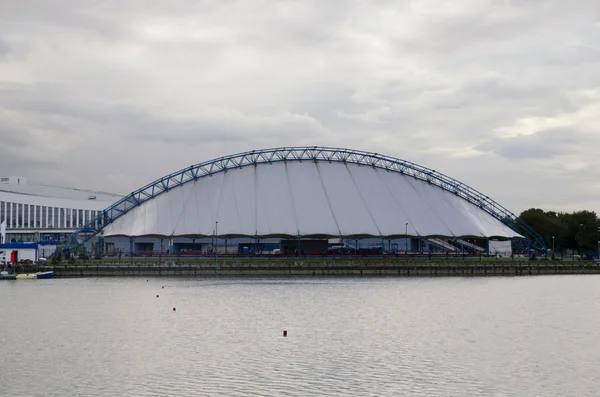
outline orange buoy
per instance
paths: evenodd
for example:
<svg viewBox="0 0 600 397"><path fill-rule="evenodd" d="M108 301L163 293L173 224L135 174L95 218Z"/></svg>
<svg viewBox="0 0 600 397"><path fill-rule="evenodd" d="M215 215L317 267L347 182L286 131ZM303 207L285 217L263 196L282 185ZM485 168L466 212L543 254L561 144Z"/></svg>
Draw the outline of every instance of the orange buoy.
<svg viewBox="0 0 600 397"><path fill-rule="evenodd" d="M287 337L288 332L286 331L288 330L284 330L283 333L283 337Z"/></svg>

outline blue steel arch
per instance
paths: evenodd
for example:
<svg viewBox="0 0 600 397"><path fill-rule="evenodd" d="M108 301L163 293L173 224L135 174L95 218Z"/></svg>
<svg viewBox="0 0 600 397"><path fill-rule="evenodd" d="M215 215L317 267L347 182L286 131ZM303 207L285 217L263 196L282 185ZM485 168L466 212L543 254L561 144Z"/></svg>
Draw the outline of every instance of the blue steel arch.
<svg viewBox="0 0 600 397"><path fill-rule="evenodd" d="M428 183L452 193L477 206L526 238L518 244L523 248L532 248L546 252L546 248L542 237L510 211L480 192L461 182L436 171L411 162L375 153L339 148L315 147L284 147L250 151L222 157L193 165L163 177L131 193L99 213L96 217L74 232L67 241L63 251L68 251L78 248L100 232L105 227L130 211L157 196L181 185L227 170L266 163L293 161L320 161L349 163L370 166L400 173Z"/></svg>

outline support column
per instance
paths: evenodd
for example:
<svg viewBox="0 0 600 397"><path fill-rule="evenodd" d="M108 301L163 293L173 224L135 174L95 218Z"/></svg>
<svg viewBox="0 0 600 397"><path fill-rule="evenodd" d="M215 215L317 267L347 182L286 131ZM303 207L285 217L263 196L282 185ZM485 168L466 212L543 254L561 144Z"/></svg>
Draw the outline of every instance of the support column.
<svg viewBox="0 0 600 397"><path fill-rule="evenodd" d="M132 264L133 262L133 256L134 242L134 238L132 235L130 238L130 260Z"/></svg>
<svg viewBox="0 0 600 397"><path fill-rule="evenodd" d="M162 258L164 249L163 238L161 238L160 241L159 259L159 266L162 262Z"/></svg>
<svg viewBox="0 0 600 397"><path fill-rule="evenodd" d="M196 260L197 262L198 252L197 247L195 245L195 238L192 239L193 248L195 253Z"/></svg>

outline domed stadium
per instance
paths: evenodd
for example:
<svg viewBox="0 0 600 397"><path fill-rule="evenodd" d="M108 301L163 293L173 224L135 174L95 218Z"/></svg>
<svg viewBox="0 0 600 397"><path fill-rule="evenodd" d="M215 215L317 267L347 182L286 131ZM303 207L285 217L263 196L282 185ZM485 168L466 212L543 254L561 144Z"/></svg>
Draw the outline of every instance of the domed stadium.
<svg viewBox="0 0 600 397"><path fill-rule="evenodd" d="M173 240L179 240L180 247L203 242L215 249L216 241L271 241L271 249L297 253L316 241L328 242L326 246L338 245L356 249L362 241L378 242L381 250L391 250L392 239L399 246L398 238L410 241L411 250L418 239L418 250L455 251L460 243L461 249L488 250L485 243L490 240L512 241L528 248L545 249L541 239L512 213L480 192L437 171L406 161L378 154L346 149L319 147L286 147L246 152L218 158L191 166L161 178L131 193L106 209L71 236L65 247L67 251L79 247L99 235L107 242L112 238L128 238L133 246L135 241L154 251L158 240L169 240L169 250L173 250Z"/></svg>

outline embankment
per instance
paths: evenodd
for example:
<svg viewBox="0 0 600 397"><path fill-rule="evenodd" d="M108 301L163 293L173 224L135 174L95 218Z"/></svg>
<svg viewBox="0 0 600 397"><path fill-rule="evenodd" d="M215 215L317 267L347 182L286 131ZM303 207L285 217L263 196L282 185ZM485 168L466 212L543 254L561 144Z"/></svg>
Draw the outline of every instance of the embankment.
<svg viewBox="0 0 600 397"><path fill-rule="evenodd" d="M245 260L241 259L217 261L209 260L192 261L177 263L173 261L162 263L157 261L113 262L102 261L71 264L48 264L44 266L34 266L24 271L41 271L54 270L56 277L244 277L331 277L335 276L348 277L441 277L445 276L464 277L549 275L570 274L600 274L600 264L591 262L556 261L476 260L419 261L379 259L356 259L351 260L343 259L293 259L271 259L265 260L253 259Z"/></svg>

